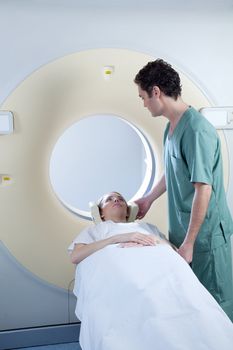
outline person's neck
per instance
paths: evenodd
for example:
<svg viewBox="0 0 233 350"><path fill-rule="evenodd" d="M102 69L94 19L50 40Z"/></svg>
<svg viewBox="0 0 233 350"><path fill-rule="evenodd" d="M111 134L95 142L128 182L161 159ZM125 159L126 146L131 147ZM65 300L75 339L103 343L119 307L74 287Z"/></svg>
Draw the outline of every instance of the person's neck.
<svg viewBox="0 0 233 350"><path fill-rule="evenodd" d="M163 115L168 119L170 123L170 127L169 134L171 135L179 122L181 118L185 112L189 107L181 98L182 97L178 97L178 99L176 100L170 98L167 102L164 109L164 113Z"/></svg>
<svg viewBox="0 0 233 350"><path fill-rule="evenodd" d="M110 220L116 223L126 223L127 221L128 220L124 217L116 216L111 216L111 217L104 219L106 220Z"/></svg>

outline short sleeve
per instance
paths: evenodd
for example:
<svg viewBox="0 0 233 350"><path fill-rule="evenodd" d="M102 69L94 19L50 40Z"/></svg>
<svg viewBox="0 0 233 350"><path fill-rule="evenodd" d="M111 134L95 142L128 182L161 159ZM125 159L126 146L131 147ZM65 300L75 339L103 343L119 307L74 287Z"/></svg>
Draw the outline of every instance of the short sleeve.
<svg viewBox="0 0 233 350"><path fill-rule="evenodd" d="M95 237L95 227L88 227L80 232L79 234L74 240L68 248L68 251L72 252L76 244L80 243L84 244L88 244L93 242L96 240Z"/></svg>
<svg viewBox="0 0 233 350"><path fill-rule="evenodd" d="M212 185L213 181L213 169L215 160L214 160L216 152L217 146L217 138L215 134L211 132L204 130L200 131L196 131L192 130L186 137L182 145L182 152L184 155L185 160L187 164L190 176L190 182L197 182Z"/></svg>

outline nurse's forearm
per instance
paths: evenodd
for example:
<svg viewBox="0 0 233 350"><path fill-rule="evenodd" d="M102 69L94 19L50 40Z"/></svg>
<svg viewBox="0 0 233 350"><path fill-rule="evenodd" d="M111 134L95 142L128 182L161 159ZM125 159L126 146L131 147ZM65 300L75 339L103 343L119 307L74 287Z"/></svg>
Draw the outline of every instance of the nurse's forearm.
<svg viewBox="0 0 233 350"><path fill-rule="evenodd" d="M166 184L165 177L164 173L158 182L157 182L151 191L147 196L147 197L151 203L161 196L165 191L166 193Z"/></svg>
<svg viewBox="0 0 233 350"><path fill-rule="evenodd" d="M195 188L195 192L193 200L190 221L187 233L184 242L194 244L201 227L201 226L204 221L207 211L211 195L212 189L213 188L209 185L201 183L195 183L194 186Z"/></svg>

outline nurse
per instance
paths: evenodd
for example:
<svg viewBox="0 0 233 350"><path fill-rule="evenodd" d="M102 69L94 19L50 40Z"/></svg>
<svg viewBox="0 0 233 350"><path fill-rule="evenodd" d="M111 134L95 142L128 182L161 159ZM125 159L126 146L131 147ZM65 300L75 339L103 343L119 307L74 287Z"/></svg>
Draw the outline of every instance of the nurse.
<svg viewBox="0 0 233 350"><path fill-rule="evenodd" d="M224 189L220 141L214 127L197 111L182 100L181 95L181 85L179 76L172 66L161 59L150 62L138 72L134 81L138 85L139 95L145 106L151 113L153 117L162 116L167 118L168 122L164 135L164 156L165 168L164 173L149 194L135 202L139 205L138 219L144 217L153 202L166 191L168 196L169 226L169 240L179 248L178 252L191 266L194 272L201 282L210 292L233 321L233 297L231 244L230 237L233 232L233 222L228 208Z"/></svg>

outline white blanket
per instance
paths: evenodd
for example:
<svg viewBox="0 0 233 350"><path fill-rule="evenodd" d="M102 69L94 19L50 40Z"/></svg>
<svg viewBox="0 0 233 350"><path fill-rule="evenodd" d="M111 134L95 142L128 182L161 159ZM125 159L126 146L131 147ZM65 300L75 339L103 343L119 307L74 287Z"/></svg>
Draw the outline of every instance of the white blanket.
<svg viewBox="0 0 233 350"><path fill-rule="evenodd" d="M77 297L76 315L81 320L80 343L83 350L203 350L233 350L233 325L214 299L200 283L186 262L169 246L162 244L154 247L128 248L120 248L115 245L109 246L91 255L77 266L74 293Z"/></svg>

